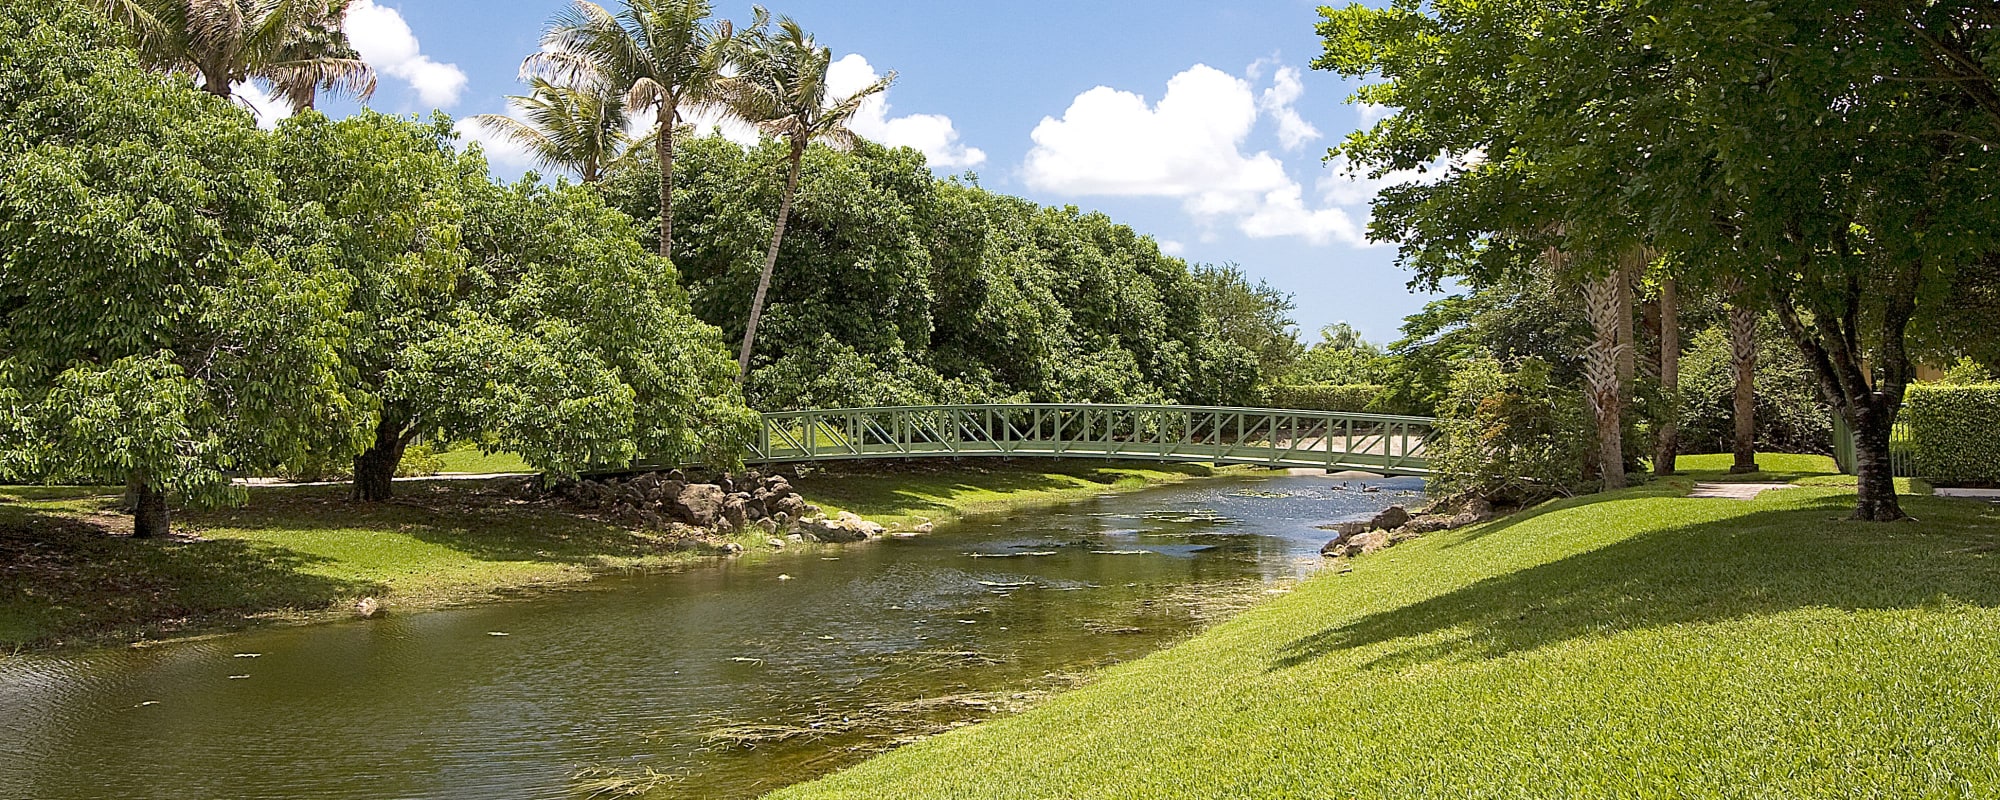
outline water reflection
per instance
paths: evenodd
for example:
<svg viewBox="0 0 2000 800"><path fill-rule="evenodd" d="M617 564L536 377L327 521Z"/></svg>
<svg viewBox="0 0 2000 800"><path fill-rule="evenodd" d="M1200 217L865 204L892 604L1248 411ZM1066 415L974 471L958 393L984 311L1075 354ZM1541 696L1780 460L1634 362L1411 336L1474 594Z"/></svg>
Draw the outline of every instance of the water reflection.
<svg viewBox="0 0 2000 800"><path fill-rule="evenodd" d="M834 769L899 741L1026 705L1094 667L1143 655L1231 612L1314 565L1326 522L1363 516L1419 490L1415 480L1342 481L1323 477L1278 476L1211 481L968 522L927 537L753 557L670 575L605 580L584 591L524 602L339 625L270 630L164 647L10 659L0 670L0 796L44 798L564 798L615 785L654 785L658 797L747 798Z"/></svg>

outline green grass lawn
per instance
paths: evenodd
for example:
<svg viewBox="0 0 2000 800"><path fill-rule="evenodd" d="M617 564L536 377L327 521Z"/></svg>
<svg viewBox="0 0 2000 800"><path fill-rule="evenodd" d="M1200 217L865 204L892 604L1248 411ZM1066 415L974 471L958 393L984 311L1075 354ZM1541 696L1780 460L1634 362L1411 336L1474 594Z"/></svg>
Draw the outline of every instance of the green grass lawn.
<svg viewBox="0 0 2000 800"><path fill-rule="evenodd" d="M1616 493L1565 501L1488 525L1436 534L1355 561L1351 574L1322 573L1283 597L1164 653L1107 670L1095 683L1019 716L988 722L895 751L820 781L778 792L776 798L1638 798L1963 798L2000 796L2000 507L1927 497L1904 499L1919 522L1875 524L1846 521L1853 490L1828 484L1769 492L1753 502L1682 498L1693 481L1727 479L1717 473L1696 473ZM1820 462L1764 457L1766 471L1837 485ZM1682 468L1727 467L1727 456L1683 461Z"/></svg>
<svg viewBox="0 0 2000 800"><path fill-rule="evenodd" d="M460 447L438 454L441 464L440 473L478 474L476 475L526 473L536 471L518 455L511 453L485 453L476 447Z"/></svg>

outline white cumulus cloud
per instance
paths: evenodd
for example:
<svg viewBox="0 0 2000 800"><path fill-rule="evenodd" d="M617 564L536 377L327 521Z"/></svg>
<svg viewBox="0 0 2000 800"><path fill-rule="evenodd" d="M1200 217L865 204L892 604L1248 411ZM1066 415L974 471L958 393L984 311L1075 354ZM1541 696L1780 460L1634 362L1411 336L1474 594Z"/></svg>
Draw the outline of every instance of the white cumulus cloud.
<svg viewBox="0 0 2000 800"><path fill-rule="evenodd" d="M1250 237L1302 237L1314 243L1364 244L1363 228L1345 208L1308 208L1303 187L1288 174L1282 161L1267 152L1245 153L1244 144L1265 115L1278 121L1280 141L1301 144L1319 133L1302 119L1288 123L1286 114L1303 90L1296 68L1276 69L1274 85L1260 96L1248 81L1200 63L1172 78L1157 104L1137 94L1101 86L1077 96L1061 118L1045 118L1032 133L1033 146L1024 163L1024 177L1031 188L1059 194L1178 198L1191 216L1208 225L1227 221Z"/></svg>
<svg viewBox="0 0 2000 800"><path fill-rule="evenodd" d="M421 52L420 43L397 9L377 4L372 0L355 0L346 14L344 29L355 50L380 74L390 76L408 83L424 105L446 108L456 104L467 83L467 75L454 64L436 62Z"/></svg>
<svg viewBox="0 0 2000 800"><path fill-rule="evenodd" d="M1296 151L1305 144L1321 137L1321 131L1301 117L1294 104L1303 96L1304 87L1300 70L1296 67L1282 66L1276 71L1273 85L1264 90L1259 100L1259 108L1272 116L1278 127L1277 132L1282 146L1289 151Z"/></svg>
<svg viewBox="0 0 2000 800"><path fill-rule="evenodd" d="M949 117L935 114L914 114L891 117L887 91L865 101L848 125L855 133L889 147L910 147L923 152L932 167L946 169L973 168L985 163L987 156L981 149L964 145L954 123ZM843 98L877 81L882 76L860 54L849 54L829 65L827 76L827 91L830 99Z"/></svg>

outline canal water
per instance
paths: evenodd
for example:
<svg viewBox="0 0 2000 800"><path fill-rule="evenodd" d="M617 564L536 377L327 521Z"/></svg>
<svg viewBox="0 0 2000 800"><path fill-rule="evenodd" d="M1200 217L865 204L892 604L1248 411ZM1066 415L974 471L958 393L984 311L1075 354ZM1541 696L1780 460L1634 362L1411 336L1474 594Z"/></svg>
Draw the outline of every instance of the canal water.
<svg viewBox="0 0 2000 800"><path fill-rule="evenodd" d="M744 557L671 574L603 580L584 590L529 601L341 624L272 629L158 647L0 658L0 798L570 798L628 792L663 798L748 798L840 768L893 745L1029 705L1097 667L1149 654L1276 592L1317 565L1326 522L1362 518L1392 503L1414 503L1421 481L1274 475L1217 479L966 521L925 537Z"/></svg>

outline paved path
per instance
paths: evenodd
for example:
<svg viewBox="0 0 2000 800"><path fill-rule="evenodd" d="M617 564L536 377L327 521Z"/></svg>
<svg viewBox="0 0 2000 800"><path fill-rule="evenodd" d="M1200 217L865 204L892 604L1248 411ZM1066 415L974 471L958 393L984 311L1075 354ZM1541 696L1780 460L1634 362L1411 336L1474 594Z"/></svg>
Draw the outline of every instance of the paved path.
<svg viewBox="0 0 2000 800"><path fill-rule="evenodd" d="M1769 483L1726 482L1722 483L1697 483L1688 497L1695 498L1715 498L1745 500L1752 500L1765 491L1770 491L1797 488L1791 484Z"/></svg>
<svg viewBox="0 0 2000 800"><path fill-rule="evenodd" d="M2000 504L2000 489L1945 488L1938 488L1933 491L1938 496L1980 500Z"/></svg>

